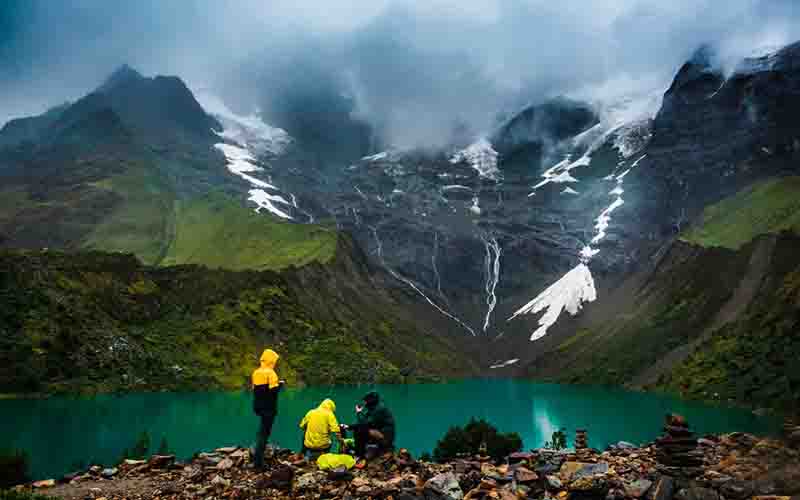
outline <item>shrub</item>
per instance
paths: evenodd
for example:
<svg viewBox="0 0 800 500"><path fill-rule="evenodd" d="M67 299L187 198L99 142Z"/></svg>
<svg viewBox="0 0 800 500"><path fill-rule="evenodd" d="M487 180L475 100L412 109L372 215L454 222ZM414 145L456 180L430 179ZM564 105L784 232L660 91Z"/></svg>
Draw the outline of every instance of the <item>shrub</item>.
<svg viewBox="0 0 800 500"><path fill-rule="evenodd" d="M150 448L150 437L148 431L143 431L131 448L126 448L122 454L121 460L129 459L142 460L147 458ZM161 445L165 444L163 440Z"/></svg>
<svg viewBox="0 0 800 500"><path fill-rule="evenodd" d="M522 446L522 439L516 432L501 433L493 426L483 419L479 420L473 418L463 427L455 426L450 428L442 439L438 441L432 457L439 462L444 462L463 455L485 454L496 460L502 459L514 452L521 450Z"/></svg>
<svg viewBox="0 0 800 500"><path fill-rule="evenodd" d="M0 489L7 488L20 484L27 483L30 479L28 474L29 468L29 459L26 453L21 451L0 451Z"/></svg>
<svg viewBox="0 0 800 500"><path fill-rule="evenodd" d="M551 441L545 442L544 447L550 449L556 450L557 451L565 449L567 446L567 440L565 432L564 433L565 429L561 429L553 432L551 436Z"/></svg>

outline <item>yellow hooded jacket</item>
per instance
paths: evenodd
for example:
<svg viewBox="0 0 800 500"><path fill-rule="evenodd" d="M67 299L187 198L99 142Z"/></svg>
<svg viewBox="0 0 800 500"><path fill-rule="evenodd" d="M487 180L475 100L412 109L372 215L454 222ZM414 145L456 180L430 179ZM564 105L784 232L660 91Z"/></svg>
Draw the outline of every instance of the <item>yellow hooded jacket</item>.
<svg viewBox="0 0 800 500"><path fill-rule="evenodd" d="M273 415L277 413L277 394L280 387L279 378L274 369L279 357L277 353L270 349L266 349L262 354L260 361L260 367L253 372L252 377L252 381L254 393L254 410L257 415Z"/></svg>
<svg viewBox="0 0 800 500"><path fill-rule="evenodd" d="M330 433L340 433L340 427L335 415L336 404L330 399L325 399L318 408L309 411L302 420L299 425L300 428L305 430L304 444L305 448L318 450L327 448L332 445Z"/></svg>

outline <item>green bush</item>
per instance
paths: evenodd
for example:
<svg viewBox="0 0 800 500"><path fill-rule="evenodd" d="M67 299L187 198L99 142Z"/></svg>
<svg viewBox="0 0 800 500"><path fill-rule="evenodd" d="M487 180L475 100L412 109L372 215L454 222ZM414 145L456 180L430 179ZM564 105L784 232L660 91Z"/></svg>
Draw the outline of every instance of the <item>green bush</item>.
<svg viewBox="0 0 800 500"><path fill-rule="evenodd" d="M26 453L21 451L0 451L0 489L7 488L20 484L27 483L30 479L28 474L29 468L29 459Z"/></svg>
<svg viewBox="0 0 800 500"><path fill-rule="evenodd" d="M559 451L565 449L567 446L567 440L565 432L564 433L565 429L561 429L553 432L551 436L551 441L547 441L544 446L545 448Z"/></svg>
<svg viewBox="0 0 800 500"><path fill-rule="evenodd" d="M147 458L150 450L150 437L148 431L143 431L131 448L126 448L123 452L120 461L127 459L142 460ZM162 445L166 444L162 439Z"/></svg>
<svg viewBox="0 0 800 500"><path fill-rule="evenodd" d="M463 427L455 426L450 428L442 439L438 441L432 457L438 462L444 462L460 456L468 455L485 454L496 460L501 460L510 454L522 450L522 439L516 432L501 433L493 426L483 419L479 420L473 418Z"/></svg>

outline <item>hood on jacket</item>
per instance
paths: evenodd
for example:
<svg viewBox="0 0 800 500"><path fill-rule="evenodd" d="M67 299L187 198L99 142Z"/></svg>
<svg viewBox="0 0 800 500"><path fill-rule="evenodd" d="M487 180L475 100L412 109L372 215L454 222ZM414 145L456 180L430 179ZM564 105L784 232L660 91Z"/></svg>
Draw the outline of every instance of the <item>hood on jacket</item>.
<svg viewBox="0 0 800 500"><path fill-rule="evenodd" d="M370 391L363 397L363 401L364 401L367 408L374 408L378 406L380 402L380 397L378 391Z"/></svg>
<svg viewBox="0 0 800 500"><path fill-rule="evenodd" d="M267 349L263 351L260 359L261 367L264 368L274 369L277 362L280 356L276 352L271 349Z"/></svg>
<svg viewBox="0 0 800 500"><path fill-rule="evenodd" d="M331 413L335 413L336 407L335 402L330 399L326 399L320 404L319 409L324 409L330 411Z"/></svg>

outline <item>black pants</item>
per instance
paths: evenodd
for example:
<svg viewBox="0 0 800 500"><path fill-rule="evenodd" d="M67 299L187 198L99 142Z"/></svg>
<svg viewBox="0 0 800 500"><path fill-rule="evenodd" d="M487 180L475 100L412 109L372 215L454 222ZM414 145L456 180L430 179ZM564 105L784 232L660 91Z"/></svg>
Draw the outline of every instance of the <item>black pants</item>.
<svg viewBox="0 0 800 500"><path fill-rule="evenodd" d="M356 424L349 427L353 430L355 445L355 452L356 456L363 457L366 455L366 449L367 445L375 445L379 454L389 449L389 448L383 440L377 440L370 437L369 433L373 428L366 424Z"/></svg>
<svg viewBox="0 0 800 500"><path fill-rule="evenodd" d="M272 414L260 415L260 423L257 435L256 446L254 458L254 465L259 468L264 466L264 457L265 449L271 433L275 417L275 413Z"/></svg>

